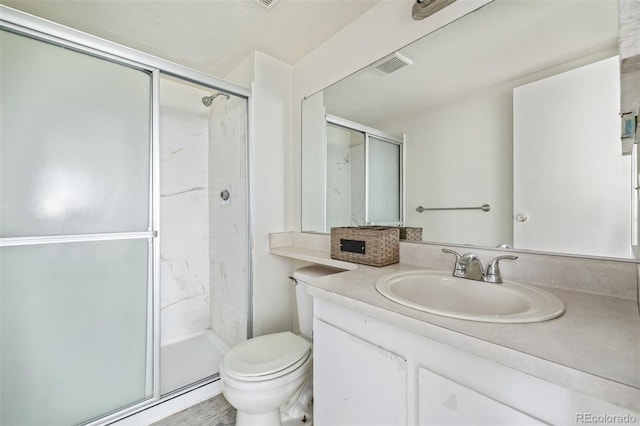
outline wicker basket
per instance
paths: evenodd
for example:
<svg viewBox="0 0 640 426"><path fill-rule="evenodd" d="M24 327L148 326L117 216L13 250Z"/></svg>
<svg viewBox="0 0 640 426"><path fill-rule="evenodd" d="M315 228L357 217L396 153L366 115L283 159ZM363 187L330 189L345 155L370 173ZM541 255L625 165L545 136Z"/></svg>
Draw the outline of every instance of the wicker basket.
<svg viewBox="0 0 640 426"><path fill-rule="evenodd" d="M367 227L337 227L331 228L331 258L350 262L381 267L399 262L399 228L395 227L385 227L369 226Z"/></svg>
<svg viewBox="0 0 640 426"><path fill-rule="evenodd" d="M413 241L422 241L422 233L423 227L400 227L400 240Z"/></svg>

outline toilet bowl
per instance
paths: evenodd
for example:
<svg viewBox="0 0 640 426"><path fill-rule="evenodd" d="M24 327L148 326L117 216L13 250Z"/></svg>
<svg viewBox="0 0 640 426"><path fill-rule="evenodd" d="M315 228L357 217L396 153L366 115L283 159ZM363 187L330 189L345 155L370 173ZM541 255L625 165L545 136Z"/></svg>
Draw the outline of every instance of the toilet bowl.
<svg viewBox="0 0 640 426"><path fill-rule="evenodd" d="M312 353L311 343L313 312L313 300L306 292L306 282L312 278L336 273L342 271L331 268L315 265L298 269L293 276L296 286L296 297L301 336L288 332L270 334L253 338L241 343L229 350L221 362L220 373L223 394L229 403L237 409L236 426L258 425L265 426L281 426L281 418L293 415L299 415L309 422L312 413L307 410L311 400Z"/></svg>

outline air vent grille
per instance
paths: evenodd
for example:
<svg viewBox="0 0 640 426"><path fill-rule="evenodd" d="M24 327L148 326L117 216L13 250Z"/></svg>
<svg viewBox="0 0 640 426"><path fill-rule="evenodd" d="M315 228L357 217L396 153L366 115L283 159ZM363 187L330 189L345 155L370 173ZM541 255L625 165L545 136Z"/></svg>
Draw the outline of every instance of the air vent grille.
<svg viewBox="0 0 640 426"><path fill-rule="evenodd" d="M373 65L375 69L385 74L389 74L398 70L408 65L413 64L413 61L405 57L397 52L394 53L394 54L380 61Z"/></svg>
<svg viewBox="0 0 640 426"><path fill-rule="evenodd" d="M255 1L264 7L269 10L270 9L279 1L277 0L257 0Z"/></svg>

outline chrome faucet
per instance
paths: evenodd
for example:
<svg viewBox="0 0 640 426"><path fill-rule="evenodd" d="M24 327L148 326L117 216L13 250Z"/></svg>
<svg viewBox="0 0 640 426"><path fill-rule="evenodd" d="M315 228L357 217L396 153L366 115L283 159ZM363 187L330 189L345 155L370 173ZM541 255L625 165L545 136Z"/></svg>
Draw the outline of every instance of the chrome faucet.
<svg viewBox="0 0 640 426"><path fill-rule="evenodd" d="M503 283L500 271L499 264L499 260L516 260L518 256L507 255L497 256L489 262L486 273L485 273L479 257L475 254L469 253L462 255L452 250L442 248L442 252L452 254L456 256L456 261L453 274L456 277L492 283Z"/></svg>

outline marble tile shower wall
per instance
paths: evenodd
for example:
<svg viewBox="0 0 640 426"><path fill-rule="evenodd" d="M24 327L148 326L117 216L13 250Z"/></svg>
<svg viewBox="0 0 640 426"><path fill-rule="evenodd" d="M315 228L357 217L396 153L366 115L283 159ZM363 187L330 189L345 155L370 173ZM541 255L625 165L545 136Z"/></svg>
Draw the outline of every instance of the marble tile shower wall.
<svg viewBox="0 0 640 426"><path fill-rule="evenodd" d="M351 155L349 146L327 143L327 192L326 199L327 229L336 226L344 226L351 223Z"/></svg>
<svg viewBox="0 0 640 426"><path fill-rule="evenodd" d="M209 245L210 259L210 277L212 297L211 312L211 327L214 333L223 339L228 345L233 346L246 339L248 314L248 291L247 287L248 271L247 249L248 245L247 212L247 124L246 101L233 97L226 99L220 96L210 108L209 127L209 176L210 198L209 211L211 216ZM230 187L231 198L229 203L223 203L219 195L226 186Z"/></svg>
<svg viewBox="0 0 640 426"><path fill-rule="evenodd" d="M364 144L351 147L337 144L327 144L327 196L326 200L327 212L327 231L333 226L360 226L365 225L365 195L364 191L365 183Z"/></svg>
<svg viewBox="0 0 640 426"><path fill-rule="evenodd" d="M163 106L160 111L160 153L161 263L161 335L164 340L186 335L210 327L209 242L208 122L205 115L198 115Z"/></svg>
<svg viewBox="0 0 640 426"><path fill-rule="evenodd" d="M351 200L351 226L361 226L366 225L365 218L365 183L366 179L365 172L365 148L364 144L352 146L350 149L351 165L351 185L352 189Z"/></svg>

